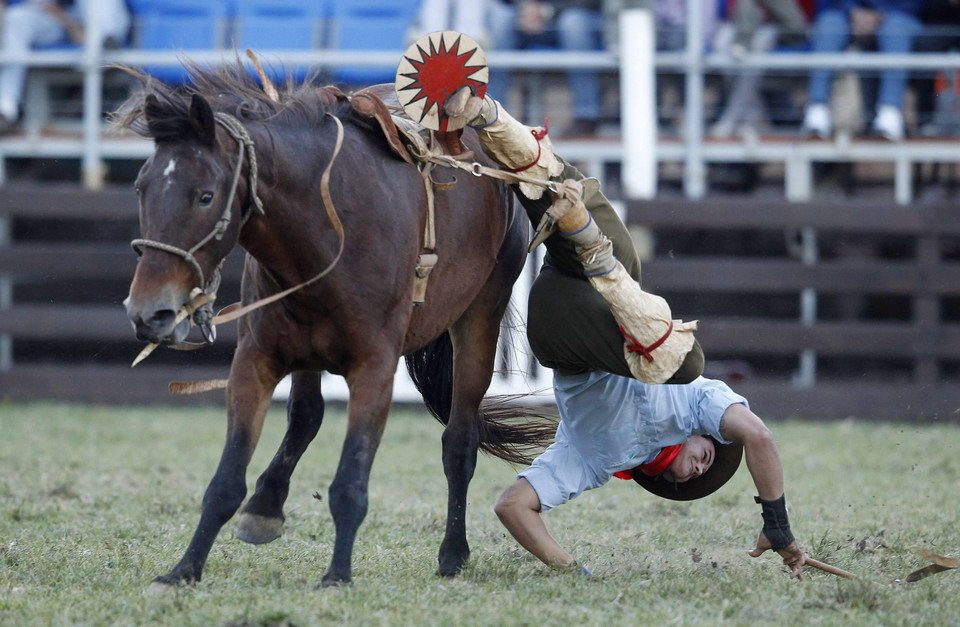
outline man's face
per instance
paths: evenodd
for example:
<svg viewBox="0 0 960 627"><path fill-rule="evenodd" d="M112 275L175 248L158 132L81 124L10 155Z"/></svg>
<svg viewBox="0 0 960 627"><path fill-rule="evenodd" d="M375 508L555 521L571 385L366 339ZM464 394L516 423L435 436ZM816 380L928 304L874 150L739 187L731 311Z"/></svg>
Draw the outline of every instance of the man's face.
<svg viewBox="0 0 960 627"><path fill-rule="evenodd" d="M700 476L709 469L715 458L714 440L703 436L695 435L682 446L681 451L663 474L667 480L681 483Z"/></svg>

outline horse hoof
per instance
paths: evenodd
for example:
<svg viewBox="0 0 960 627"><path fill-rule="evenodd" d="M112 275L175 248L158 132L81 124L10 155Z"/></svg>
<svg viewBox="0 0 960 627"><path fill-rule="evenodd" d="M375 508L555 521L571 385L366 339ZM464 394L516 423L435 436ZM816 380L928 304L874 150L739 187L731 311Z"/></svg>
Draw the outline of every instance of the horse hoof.
<svg viewBox="0 0 960 627"><path fill-rule="evenodd" d="M454 578L460 575L464 569L464 565L461 564L459 567L439 567L437 571L436 570L436 575L445 578Z"/></svg>
<svg viewBox="0 0 960 627"><path fill-rule="evenodd" d="M437 575L446 578L452 578L460 575L465 567L466 560L457 560L441 561L438 566Z"/></svg>
<svg viewBox="0 0 960 627"><path fill-rule="evenodd" d="M171 594L182 588L195 585L200 579L199 575L181 574L176 570L166 575L157 577L152 581L147 590L148 593L158 595Z"/></svg>
<svg viewBox="0 0 960 627"><path fill-rule="evenodd" d="M470 549L465 546L459 550L449 550L444 544L441 548L438 560L438 567L437 574L448 578L458 576L463 570L470 555Z"/></svg>
<svg viewBox="0 0 960 627"><path fill-rule="evenodd" d="M178 588L178 586L162 581L158 579L151 582L147 589L147 593L151 595L159 596L175 594Z"/></svg>
<svg viewBox="0 0 960 627"><path fill-rule="evenodd" d="M247 513L241 513L235 532L236 537L243 541L254 544L266 544L282 536L284 519Z"/></svg>
<svg viewBox="0 0 960 627"><path fill-rule="evenodd" d="M165 595L176 594L178 590L182 589L186 582L178 578L171 574L155 578L147 588L147 593L158 596Z"/></svg>
<svg viewBox="0 0 960 627"><path fill-rule="evenodd" d="M324 576L320 584L317 589L336 587L345 587L351 585L352 582L350 578L342 578L335 576L331 576L329 573Z"/></svg>

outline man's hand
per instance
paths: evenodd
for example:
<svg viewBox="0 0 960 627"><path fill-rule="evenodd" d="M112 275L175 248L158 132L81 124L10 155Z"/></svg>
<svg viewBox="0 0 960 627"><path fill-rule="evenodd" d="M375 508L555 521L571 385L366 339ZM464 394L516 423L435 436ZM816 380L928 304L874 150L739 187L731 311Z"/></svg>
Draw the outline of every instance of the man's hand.
<svg viewBox="0 0 960 627"><path fill-rule="evenodd" d="M567 179L562 182L556 184L555 201L549 210L558 223L561 223L564 216L569 213L571 209L582 203L583 187L581 183L572 179ZM572 231L584 226L575 224L565 225L561 224L561 229Z"/></svg>
<svg viewBox="0 0 960 627"><path fill-rule="evenodd" d="M444 104L444 112L448 119L448 127L461 128L469 123L479 115L484 100L474 95L469 86L464 86L459 89L446 100Z"/></svg>
<svg viewBox="0 0 960 627"><path fill-rule="evenodd" d="M776 551L783 559L783 563L791 568L790 578L802 579L801 569L807 559L799 547L796 542L792 542L791 544ZM756 548L747 553L752 557L758 557L768 550L772 549L771 544L765 535L761 532L758 538Z"/></svg>
<svg viewBox="0 0 960 627"><path fill-rule="evenodd" d="M463 86L445 100L443 107L444 114L447 118L447 130L451 131L460 129L467 125L478 127L484 127L495 122L498 118L497 102L488 96L483 98L476 96L472 88L468 86Z"/></svg>

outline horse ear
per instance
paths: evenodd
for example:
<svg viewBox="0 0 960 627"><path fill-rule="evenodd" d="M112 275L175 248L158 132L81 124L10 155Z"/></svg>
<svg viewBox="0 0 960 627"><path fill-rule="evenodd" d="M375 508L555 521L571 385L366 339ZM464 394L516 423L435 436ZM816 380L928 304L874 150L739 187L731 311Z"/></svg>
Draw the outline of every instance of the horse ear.
<svg viewBox="0 0 960 627"><path fill-rule="evenodd" d="M157 97L151 93L146 96L143 107L143 113L149 128L153 128L157 121L163 118L163 107Z"/></svg>
<svg viewBox="0 0 960 627"><path fill-rule="evenodd" d="M207 101L201 96L194 94L191 100L189 120L199 139L204 143L210 146L214 145L215 137L215 118L212 109Z"/></svg>

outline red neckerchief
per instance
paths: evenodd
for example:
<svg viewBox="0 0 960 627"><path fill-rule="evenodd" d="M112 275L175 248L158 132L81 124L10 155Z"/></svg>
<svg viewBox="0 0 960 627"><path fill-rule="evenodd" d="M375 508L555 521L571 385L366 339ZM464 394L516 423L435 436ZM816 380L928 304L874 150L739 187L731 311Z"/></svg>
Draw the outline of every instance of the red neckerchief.
<svg viewBox="0 0 960 627"><path fill-rule="evenodd" d="M634 478L634 472L637 470L648 476L657 476L663 473L670 465L678 455L682 447L682 443L663 447L654 460L631 469L615 472L613 476L622 479L628 480Z"/></svg>

